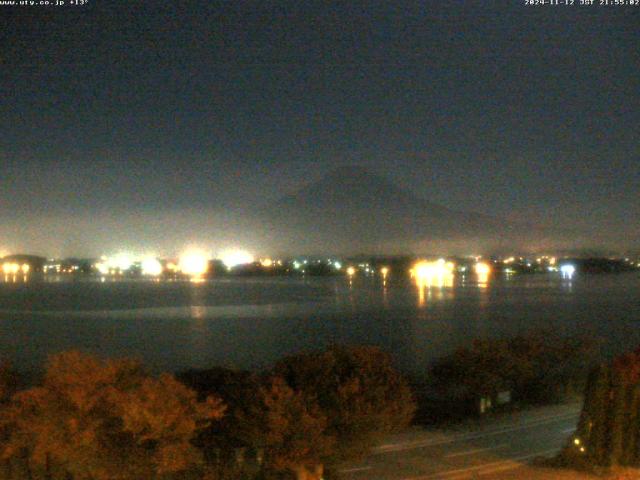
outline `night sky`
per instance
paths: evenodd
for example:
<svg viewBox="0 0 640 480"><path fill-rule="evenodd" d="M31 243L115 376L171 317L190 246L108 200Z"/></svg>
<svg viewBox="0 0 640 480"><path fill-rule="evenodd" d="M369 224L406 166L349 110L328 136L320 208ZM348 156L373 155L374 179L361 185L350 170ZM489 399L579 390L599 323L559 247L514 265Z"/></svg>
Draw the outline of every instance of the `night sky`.
<svg viewBox="0 0 640 480"><path fill-rule="evenodd" d="M524 6L524 0L493 2L381 2L157 1L136 2L92 0L86 7L0 7L0 253L22 251L52 255L97 255L123 249L173 254L192 243L223 249L243 239L217 235L227 227L215 224L216 212L233 212L274 201L341 166L360 165L389 178L399 186L446 207L542 224L613 233L635 247L640 237L640 7Z"/></svg>

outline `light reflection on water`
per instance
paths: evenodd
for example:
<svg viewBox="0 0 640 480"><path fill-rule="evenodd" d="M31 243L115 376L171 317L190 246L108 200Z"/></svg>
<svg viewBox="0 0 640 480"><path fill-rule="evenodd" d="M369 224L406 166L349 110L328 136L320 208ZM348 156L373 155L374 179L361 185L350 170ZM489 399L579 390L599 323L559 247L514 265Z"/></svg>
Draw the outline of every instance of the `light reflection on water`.
<svg viewBox="0 0 640 480"><path fill-rule="evenodd" d="M552 328L562 333L604 335L612 348L628 348L640 343L640 279L637 274L578 276L570 280L551 275L512 276L508 279L495 274L484 280L472 274L423 282L391 275L386 279L364 276L311 279L230 279L202 282L71 282L19 284L0 284L0 354L11 356L18 364L37 365L51 352L77 347L104 355L127 355L140 357L152 368L172 369L225 365L243 368L266 365L285 354L335 343L365 343L378 345L392 352L402 367L410 371L423 371L431 360L478 336L509 335L535 328Z"/></svg>
<svg viewBox="0 0 640 480"><path fill-rule="evenodd" d="M29 282L30 278L28 274L5 274L3 278L4 283L24 283Z"/></svg>
<svg viewBox="0 0 640 480"><path fill-rule="evenodd" d="M445 299L445 292L453 298L454 275L450 273L442 274L443 275L421 277L417 275L415 278L415 284L418 291L418 308L424 308L427 302L436 301L441 301Z"/></svg>

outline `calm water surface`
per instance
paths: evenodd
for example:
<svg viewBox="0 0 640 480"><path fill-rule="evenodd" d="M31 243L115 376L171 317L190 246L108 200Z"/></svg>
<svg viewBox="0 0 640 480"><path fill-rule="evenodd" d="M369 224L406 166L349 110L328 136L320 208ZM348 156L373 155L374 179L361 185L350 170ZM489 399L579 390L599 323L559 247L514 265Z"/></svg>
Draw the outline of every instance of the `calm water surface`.
<svg viewBox="0 0 640 480"><path fill-rule="evenodd" d="M421 292L410 281L389 279L385 284L378 278L356 277L351 284L344 277L309 279L270 278L260 279L221 279L201 283L179 282L129 281L110 282L82 281L0 283L0 353L27 370L39 366L49 353L75 348L110 356L132 356L140 358L154 370L221 365L243 368L263 367L285 354L335 343L362 343L378 345L393 353L400 367L415 374L424 371L431 360L474 338L488 336L505 336L537 328L552 328L564 334L579 333L603 337L608 353L620 351L640 345L640 274L580 275L568 280L552 275L530 275L491 279L487 284L479 284L472 279L457 278L452 286L424 288Z"/></svg>

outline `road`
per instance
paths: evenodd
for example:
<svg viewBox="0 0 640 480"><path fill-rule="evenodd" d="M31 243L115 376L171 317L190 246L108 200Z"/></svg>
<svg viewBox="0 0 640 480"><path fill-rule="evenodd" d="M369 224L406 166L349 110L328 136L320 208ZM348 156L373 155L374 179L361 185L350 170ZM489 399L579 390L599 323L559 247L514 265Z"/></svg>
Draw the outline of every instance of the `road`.
<svg viewBox="0 0 640 480"><path fill-rule="evenodd" d="M556 453L575 429L581 404L573 403L556 406L546 407L479 420L445 430L432 430L416 428L390 438L362 462L343 466L339 472L344 480L444 480L489 479L500 477L506 472L517 470L537 456L550 456Z"/></svg>

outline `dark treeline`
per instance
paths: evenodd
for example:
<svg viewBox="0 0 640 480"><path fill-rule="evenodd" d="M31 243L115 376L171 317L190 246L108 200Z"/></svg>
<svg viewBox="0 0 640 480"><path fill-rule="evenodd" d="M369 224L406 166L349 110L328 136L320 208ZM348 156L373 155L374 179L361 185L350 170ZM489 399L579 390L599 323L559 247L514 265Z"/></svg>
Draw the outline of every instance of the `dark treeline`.
<svg viewBox="0 0 640 480"><path fill-rule="evenodd" d="M547 330L536 330L529 333L505 339L479 339L434 362L426 378L419 382L413 382L419 405L417 419L424 423L435 423L481 413L487 410L557 402L582 393L590 367L599 359L599 341L589 336L564 337Z"/></svg>
<svg viewBox="0 0 640 480"><path fill-rule="evenodd" d="M638 267L629 261L625 261L620 259L596 258L584 258L582 259L576 259L575 264L578 271L585 273L619 273L624 272L637 271Z"/></svg>

